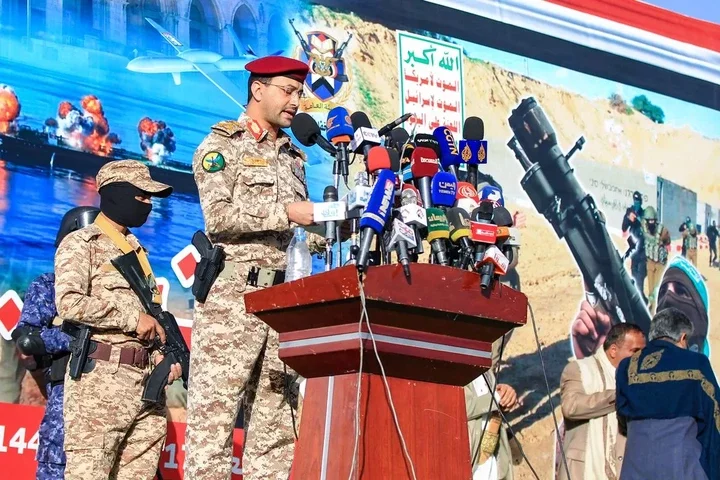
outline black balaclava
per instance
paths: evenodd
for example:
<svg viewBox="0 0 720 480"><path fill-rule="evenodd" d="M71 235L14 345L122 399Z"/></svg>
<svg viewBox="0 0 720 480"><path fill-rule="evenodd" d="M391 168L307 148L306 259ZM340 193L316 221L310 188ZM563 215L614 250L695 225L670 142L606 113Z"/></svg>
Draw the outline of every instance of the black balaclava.
<svg viewBox="0 0 720 480"><path fill-rule="evenodd" d="M100 206L102 213L110 219L119 224L129 228L140 227L145 223L152 209L152 204L140 201L134 198L140 195L148 195L144 191L127 182L116 182L103 186L99 191L101 199Z"/></svg>
<svg viewBox="0 0 720 480"><path fill-rule="evenodd" d="M658 312L667 308L673 307L678 309L684 313L691 321L694 327L693 335L688 340L688 348L699 353L703 353L707 338L709 318L708 320L708 313L700 296L691 279L679 268L671 267L666 272L660 286L657 310ZM670 291L667 287L669 282L674 282L679 285L683 291L678 293Z"/></svg>

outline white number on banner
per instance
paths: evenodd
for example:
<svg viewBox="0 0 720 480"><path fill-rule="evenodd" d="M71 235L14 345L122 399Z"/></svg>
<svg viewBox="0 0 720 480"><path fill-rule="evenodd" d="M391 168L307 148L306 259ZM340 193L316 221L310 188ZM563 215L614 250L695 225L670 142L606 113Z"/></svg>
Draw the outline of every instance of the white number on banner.
<svg viewBox="0 0 720 480"><path fill-rule="evenodd" d="M231 473L235 475L242 475L243 472L241 467L240 469L240 458L237 457L233 457L233 464L232 471Z"/></svg>
<svg viewBox="0 0 720 480"><path fill-rule="evenodd" d="M28 443L27 448L33 450L37 451L39 444L39 431L34 434L34 435Z"/></svg>
<svg viewBox="0 0 720 480"><path fill-rule="evenodd" d="M27 443L25 441L25 436L26 428L20 428L11 439L8 446L18 449L18 454L22 454L27 447Z"/></svg>
<svg viewBox="0 0 720 480"><path fill-rule="evenodd" d="M165 446L164 451L169 452L169 461L164 464L164 467L168 469L178 469L179 465L176 461L176 444L169 444Z"/></svg>
<svg viewBox="0 0 720 480"><path fill-rule="evenodd" d="M5 426L0 425L0 453L6 453L7 451L7 446L5 446Z"/></svg>

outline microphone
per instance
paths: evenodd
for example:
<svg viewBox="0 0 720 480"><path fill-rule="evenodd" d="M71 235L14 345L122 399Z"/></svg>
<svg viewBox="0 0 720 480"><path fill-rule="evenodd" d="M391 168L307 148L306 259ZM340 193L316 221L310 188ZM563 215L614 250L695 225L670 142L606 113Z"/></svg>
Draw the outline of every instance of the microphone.
<svg viewBox="0 0 720 480"><path fill-rule="evenodd" d="M396 150L401 153L406 144L409 143L410 137L407 131L403 127L399 127L393 129L390 133L388 141L388 145Z"/></svg>
<svg viewBox="0 0 720 480"><path fill-rule="evenodd" d="M391 159L387 149L385 147L377 146L369 148L367 155L367 169L370 174L374 174L381 170L391 170Z"/></svg>
<svg viewBox="0 0 720 480"><path fill-rule="evenodd" d="M350 252L351 258L356 258L359 250L358 241L358 221L369 199L373 189L369 186L368 172L362 171L355 174L355 186L345 195L344 199L347 205L347 218L351 219L351 243Z"/></svg>
<svg viewBox="0 0 720 480"><path fill-rule="evenodd" d="M460 199L465 198L473 200L479 204L480 200L477 192L474 186L467 182L458 182L457 189L456 199Z"/></svg>
<svg viewBox="0 0 720 480"><path fill-rule="evenodd" d="M400 172L401 163L400 158L400 153L396 150L392 148L386 148L390 159L390 168L392 171L397 173Z"/></svg>
<svg viewBox="0 0 720 480"><path fill-rule="evenodd" d="M486 185L481 189L479 193L480 201L488 201L492 203L496 206L504 206L504 200L502 190L494 186Z"/></svg>
<svg viewBox="0 0 720 480"><path fill-rule="evenodd" d="M424 206L427 208L432 206L431 193L431 179L438 171L437 157L432 149L425 147L416 147L412 153L411 166L411 171L421 195Z"/></svg>
<svg viewBox="0 0 720 480"><path fill-rule="evenodd" d="M380 128L378 131L379 136L384 136L391 132L394 129L406 121L415 114L412 113L406 113L388 124Z"/></svg>
<svg viewBox="0 0 720 480"><path fill-rule="evenodd" d="M326 272L330 270L332 266L332 247L337 240L336 231L336 221L345 219L346 215L346 206L345 202L338 201L338 193L335 186L328 186L324 189L323 196L323 203L313 203L313 219L315 223L325 223L325 229L326 250L325 263Z"/></svg>
<svg viewBox="0 0 720 480"><path fill-rule="evenodd" d="M351 116L351 120L354 131L354 137L350 144L350 149L354 152L361 153L366 157L370 148L381 145L381 140L377 130L373 129L371 124L367 116L364 112L356 111Z"/></svg>
<svg viewBox="0 0 720 480"><path fill-rule="evenodd" d="M470 234L470 214L461 208L454 207L448 210L446 214L450 228L450 240L455 244L460 246L461 252L460 268L465 269L471 264L474 248L469 238Z"/></svg>
<svg viewBox="0 0 720 480"><path fill-rule="evenodd" d="M495 225L506 227L512 227L514 223L513 217L510 213L504 206L500 205L495 205L493 211L493 216L492 220Z"/></svg>
<svg viewBox="0 0 720 480"><path fill-rule="evenodd" d="M459 141L459 149L462 160L466 162L468 166L468 180L473 186L477 186L477 180L478 164L487 162L487 142L484 141L484 122L478 117L473 116L466 118L463 129L463 134L464 140Z"/></svg>
<svg viewBox="0 0 720 480"><path fill-rule="evenodd" d="M291 124L291 130L297 141L308 148L316 144L331 155L336 155L336 148L326 139L321 134L320 128L315 120L307 113L302 112L295 115Z"/></svg>
<svg viewBox="0 0 720 480"><path fill-rule="evenodd" d="M361 237L361 244L357 261L357 267L360 272L365 272L368 266L370 249L375 236L381 234L391 214L391 206L394 193L394 173L388 169L379 171L376 182L364 213L360 219Z"/></svg>
<svg viewBox="0 0 720 480"><path fill-rule="evenodd" d="M417 133L414 138L414 143L416 148L420 147L424 147L432 149L439 158L441 152L439 144L432 134Z"/></svg>
<svg viewBox="0 0 720 480"><path fill-rule="evenodd" d="M492 222L499 227L498 228L496 244L502 251L511 263L513 260L513 252L512 247L514 243L518 243L520 239L514 240L515 235L519 236L519 232L513 227L514 221L512 216L508 210L503 206L495 205L493 212L493 217Z"/></svg>
<svg viewBox="0 0 720 480"><path fill-rule="evenodd" d="M496 225L494 245L487 247L480 267L481 283L481 288L486 289L490 287L495 274L504 275L507 271L508 266L512 256L512 251L510 247L505 247L505 243L510 236L509 226L511 226L513 222L511 214L503 207L494 207L492 210L492 223ZM488 211L488 205L493 205L492 202L480 202L484 211ZM509 252L510 258L507 257Z"/></svg>
<svg viewBox="0 0 720 480"><path fill-rule="evenodd" d="M461 198L456 201L455 207L460 208L467 212L468 214L472 214L473 211L479 206L479 202L476 201L470 198Z"/></svg>
<svg viewBox="0 0 720 480"><path fill-rule="evenodd" d="M439 172L432 178L431 185L431 199L433 206L449 208L454 206L457 193L457 180L451 173L445 172Z"/></svg>
<svg viewBox="0 0 720 480"><path fill-rule="evenodd" d="M326 124L326 135L328 139L337 148L336 159L333 169L333 173L336 178L336 188L338 184L338 175L341 174L346 185L348 180L349 168L348 145L351 141L354 132L348 111L343 107L338 106L328 112Z"/></svg>
<svg viewBox="0 0 720 480"><path fill-rule="evenodd" d="M438 154L441 165L443 169L457 177L457 169L461 162L460 154L451 131L445 126L437 127L433 132L433 136L438 143L439 147L439 152Z"/></svg>
<svg viewBox="0 0 720 480"><path fill-rule="evenodd" d="M416 242L416 254L424 253L424 249L422 245L422 238L420 234L420 229L427 227L427 219L426 210L419 205L419 197L417 189L413 186L409 184L404 184L402 188L400 213L402 221L414 230Z"/></svg>
<svg viewBox="0 0 720 480"><path fill-rule="evenodd" d="M480 285L482 290L489 289L495 276L500 276L506 274L510 261L500 250L497 246L491 244L487 249L483 258L481 268L481 281Z"/></svg>
<svg viewBox="0 0 720 480"><path fill-rule="evenodd" d="M488 245L494 245L496 240L497 226L491 223L493 212L493 207L491 203L487 202L481 202L479 206L472 212L471 217L471 225L470 223L471 232L470 236L472 241L476 243L475 250L475 266L476 270L480 268L486 249Z"/></svg>
<svg viewBox="0 0 720 480"><path fill-rule="evenodd" d="M393 221L391 235L387 247L388 250L396 249L399 263L401 264L405 275L409 280L410 277L410 259L408 249L416 247L416 240L414 230L400 220L397 216L398 212L396 212L396 217Z"/></svg>
<svg viewBox="0 0 720 480"><path fill-rule="evenodd" d="M458 188L457 190L455 207L464 209L470 215L479 205L479 198L476 190L469 182L458 182Z"/></svg>
<svg viewBox="0 0 720 480"><path fill-rule="evenodd" d="M449 266L449 261L447 248L445 242L450 239L448 221L444 212L437 208L427 208L428 230L428 234L427 239L431 245L432 251L438 263L445 266Z"/></svg>

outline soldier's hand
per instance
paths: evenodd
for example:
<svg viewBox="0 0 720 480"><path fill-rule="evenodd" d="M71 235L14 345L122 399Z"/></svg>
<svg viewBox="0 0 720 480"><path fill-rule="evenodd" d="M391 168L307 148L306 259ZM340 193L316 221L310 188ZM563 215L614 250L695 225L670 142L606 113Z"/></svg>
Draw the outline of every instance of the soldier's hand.
<svg viewBox="0 0 720 480"><path fill-rule="evenodd" d="M588 301L583 301L579 312L572 325L571 332L574 351L577 359L583 358L593 355L604 342L609 331L612 326L611 316L603 312L595 310Z"/></svg>
<svg viewBox="0 0 720 480"><path fill-rule="evenodd" d="M176 380L182 378L182 367L180 363L176 363L171 365L167 383L166 388ZM154 357L154 365L156 366L161 363L165 359L164 355L160 354Z"/></svg>
<svg viewBox="0 0 720 480"><path fill-rule="evenodd" d="M181 378L182 376L182 367L180 363L176 363L171 366L171 370L169 375L168 378L168 385L173 383L176 380Z"/></svg>
<svg viewBox="0 0 720 480"><path fill-rule="evenodd" d="M136 330L137 336L139 339L153 341L157 334L164 345L166 339L164 329L160 325L155 318L145 313L140 313L140 316Z"/></svg>
<svg viewBox="0 0 720 480"><path fill-rule="evenodd" d="M302 226L309 226L314 224L313 203L308 201L298 202L290 203L287 207L287 213L290 221Z"/></svg>

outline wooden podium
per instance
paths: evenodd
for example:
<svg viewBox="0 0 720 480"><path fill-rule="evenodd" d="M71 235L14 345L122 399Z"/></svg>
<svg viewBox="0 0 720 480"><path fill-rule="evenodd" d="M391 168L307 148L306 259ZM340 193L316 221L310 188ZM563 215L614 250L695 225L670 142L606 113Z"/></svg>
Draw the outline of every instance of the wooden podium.
<svg viewBox="0 0 720 480"><path fill-rule="evenodd" d="M412 281L406 280L399 265L373 266L362 280L366 308L378 353L384 369L401 431L418 480L467 480L471 478L464 386L491 367L492 343L513 328L526 323L527 299L525 295L497 282L491 291L481 291L479 274L432 264L412 264ZM366 322L360 323L362 307L359 277L353 265L248 294L245 298L247 311L256 315L279 333L279 357L308 381L303 402L298 445L295 452L292 475L295 480L346 480L350 473L356 436L355 417L361 342L363 349L360 410L360 435L354 478L366 480L404 480L413 478L400 439Z"/></svg>

